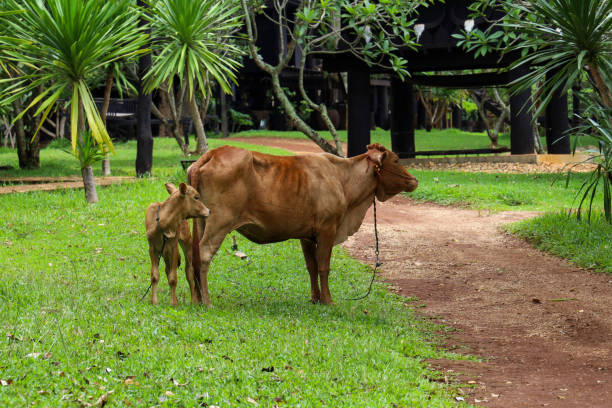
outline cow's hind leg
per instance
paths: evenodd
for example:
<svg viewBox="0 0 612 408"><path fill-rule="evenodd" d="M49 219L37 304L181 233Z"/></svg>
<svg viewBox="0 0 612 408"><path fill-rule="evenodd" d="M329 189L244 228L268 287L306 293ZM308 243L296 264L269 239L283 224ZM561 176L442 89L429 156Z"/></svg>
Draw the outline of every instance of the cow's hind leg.
<svg viewBox="0 0 612 408"><path fill-rule="evenodd" d="M200 272L200 295L203 303L210 306L210 301L207 278L210 262L220 247L226 235L232 231L231 225L221 225L214 220L208 219L206 225L203 237L199 244L201 265Z"/></svg>
<svg viewBox="0 0 612 408"><path fill-rule="evenodd" d="M334 234L327 234L318 237L316 251L316 258L320 283L321 296L320 297L321 302L325 304L333 304L328 284L328 280L330 269L330 261L334 240Z"/></svg>
<svg viewBox="0 0 612 408"><path fill-rule="evenodd" d="M151 270L151 304L158 304L157 290L157 286L159 281L160 274L159 276L159 258L156 253L152 245L150 245L149 249L149 253L152 265Z"/></svg>
<svg viewBox="0 0 612 408"><path fill-rule="evenodd" d="M310 240L302 239L300 240L307 268L310 276L311 292L311 302L316 303L320 302L320 293L318 275L318 268L316 258L316 245Z"/></svg>

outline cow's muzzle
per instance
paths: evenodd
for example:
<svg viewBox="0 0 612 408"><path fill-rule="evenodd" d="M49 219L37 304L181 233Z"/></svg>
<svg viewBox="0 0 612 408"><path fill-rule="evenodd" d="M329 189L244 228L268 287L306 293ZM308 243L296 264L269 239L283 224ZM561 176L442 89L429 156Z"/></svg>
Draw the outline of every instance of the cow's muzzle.
<svg viewBox="0 0 612 408"><path fill-rule="evenodd" d="M404 191L410 192L415 191L418 186L418 181L416 178L412 177L408 178L406 184L406 190Z"/></svg>

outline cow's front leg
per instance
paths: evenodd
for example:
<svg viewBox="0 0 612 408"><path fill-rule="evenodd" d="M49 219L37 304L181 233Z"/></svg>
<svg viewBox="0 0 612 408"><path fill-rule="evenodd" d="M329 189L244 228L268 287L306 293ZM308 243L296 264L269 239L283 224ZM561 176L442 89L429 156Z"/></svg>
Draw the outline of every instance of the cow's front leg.
<svg viewBox="0 0 612 408"><path fill-rule="evenodd" d="M310 276L311 292L311 302L316 303L320 302L321 296L319 287L318 272L318 268L316 258L316 245L310 240L302 239L300 240L307 268Z"/></svg>
<svg viewBox="0 0 612 408"><path fill-rule="evenodd" d="M332 304L334 303L331 297L328 283L328 279L330 270L330 262L331 254L334 242L335 234L328 233L318 237L316 249L316 259L320 283L320 301L325 304Z"/></svg>
<svg viewBox="0 0 612 408"><path fill-rule="evenodd" d="M212 259L220 247L225 237L232 229L227 225L219 227L219 224L209 219L207 222L203 237L199 244L201 265L199 278L200 286L200 296L203 304L210 306L210 300L207 279L208 270Z"/></svg>
<svg viewBox="0 0 612 408"><path fill-rule="evenodd" d="M159 281L159 259L153 246L154 245L150 245L149 249L149 253L151 261L152 266L151 267L151 304L158 304L157 290L157 286Z"/></svg>
<svg viewBox="0 0 612 408"><path fill-rule="evenodd" d="M171 306L177 306L178 303L176 295L177 280L178 258L179 257L178 248L175 242L171 250L164 252L165 269L171 293Z"/></svg>

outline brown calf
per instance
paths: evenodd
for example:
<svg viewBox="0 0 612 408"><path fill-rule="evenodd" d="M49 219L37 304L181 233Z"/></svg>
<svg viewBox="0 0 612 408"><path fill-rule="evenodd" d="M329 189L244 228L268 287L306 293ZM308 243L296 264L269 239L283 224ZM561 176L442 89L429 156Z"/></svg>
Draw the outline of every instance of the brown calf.
<svg viewBox="0 0 612 408"><path fill-rule="evenodd" d="M177 270L179 261L178 244L180 244L186 263L185 269L193 303L198 301L192 297L197 293L194 286L193 270L191 262L191 251L192 241L187 218L203 218L209 216L209 210L200 199L200 195L194 188L184 183L180 183L178 190L172 183L166 183L166 188L170 196L162 203L151 203L146 212L145 226L149 247L149 253L152 265L151 272L151 284L152 290L151 303L158 304L157 287L159 279L159 260L163 255L166 273L171 290L171 305L177 306L176 290L177 280Z"/></svg>

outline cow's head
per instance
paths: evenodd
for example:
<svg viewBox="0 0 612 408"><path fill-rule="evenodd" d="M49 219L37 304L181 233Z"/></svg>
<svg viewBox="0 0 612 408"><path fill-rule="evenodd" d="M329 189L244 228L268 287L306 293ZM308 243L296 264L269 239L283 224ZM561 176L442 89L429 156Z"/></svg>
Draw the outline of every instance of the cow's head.
<svg viewBox="0 0 612 408"><path fill-rule="evenodd" d="M203 218L208 217L210 212L209 210L200 199L200 195L196 189L181 182L178 189L177 189L175 185L171 183L166 183L165 186L170 195L176 195L177 199L178 210L184 215L184 218Z"/></svg>
<svg viewBox="0 0 612 408"><path fill-rule="evenodd" d="M378 143L367 145L367 155L369 160L374 163L374 169L375 175L379 180L375 194L378 201L384 201L403 191L410 192L414 191L418 185L417 179L407 172L404 167L400 164L398 156L394 153Z"/></svg>

